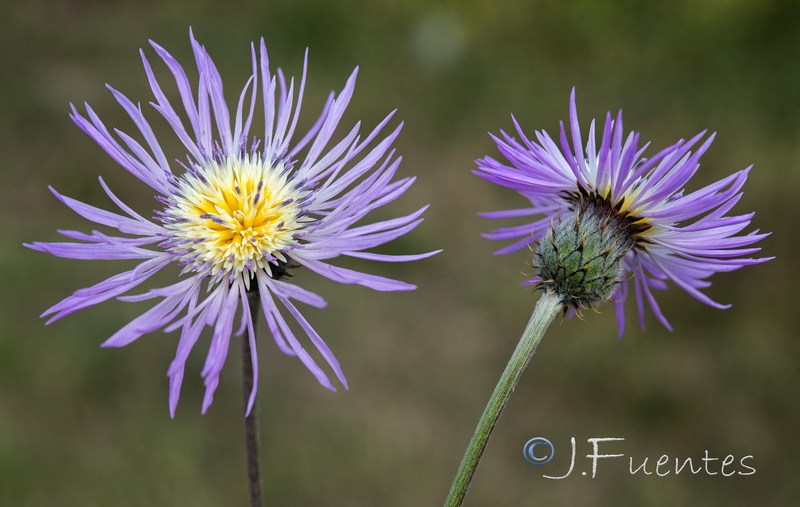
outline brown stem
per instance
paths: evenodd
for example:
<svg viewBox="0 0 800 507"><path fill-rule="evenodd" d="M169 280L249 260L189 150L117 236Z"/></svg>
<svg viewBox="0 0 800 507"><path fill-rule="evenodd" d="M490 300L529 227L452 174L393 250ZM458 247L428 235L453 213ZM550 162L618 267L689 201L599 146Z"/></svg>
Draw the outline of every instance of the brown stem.
<svg viewBox="0 0 800 507"><path fill-rule="evenodd" d="M249 491L249 507L259 507L263 505L259 455L258 429L257 420L258 405L256 400L249 415L244 416L244 431L247 460L247 475ZM242 336L242 380L243 410L246 412L254 380L254 375L252 363L252 353L248 336ZM254 332L256 327L259 304L259 295L257 290L252 290L248 293L248 301Z"/></svg>

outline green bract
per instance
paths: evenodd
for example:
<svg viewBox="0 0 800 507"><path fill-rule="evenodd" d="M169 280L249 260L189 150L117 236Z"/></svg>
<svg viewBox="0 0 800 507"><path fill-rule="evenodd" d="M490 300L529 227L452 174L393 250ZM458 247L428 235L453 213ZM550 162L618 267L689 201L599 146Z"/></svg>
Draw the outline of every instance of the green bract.
<svg viewBox="0 0 800 507"><path fill-rule="evenodd" d="M540 272L541 281L538 285L546 291L560 295L564 303L574 308L587 308L611 298L623 274L622 257L633 247L635 235L648 227L642 226L635 217L621 211L600 196L580 192L575 195L576 205L572 214L551 227L539 244L534 256L535 266Z"/></svg>

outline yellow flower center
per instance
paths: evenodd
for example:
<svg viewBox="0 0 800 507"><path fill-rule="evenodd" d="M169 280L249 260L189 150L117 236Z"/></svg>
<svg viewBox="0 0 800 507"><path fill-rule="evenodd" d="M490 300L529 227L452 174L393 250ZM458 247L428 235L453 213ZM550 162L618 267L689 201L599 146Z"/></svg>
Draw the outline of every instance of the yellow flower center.
<svg viewBox="0 0 800 507"><path fill-rule="evenodd" d="M303 214L302 201L306 194L290 180L282 164L273 167L254 157L245 156L240 158L229 158L221 163L210 162L208 166L186 174L177 184L178 188L165 211L165 227L172 231L173 235L168 242L171 251L180 255L189 270L207 272L213 276L231 273L251 274L261 268L271 275L276 262L288 262L283 253L298 244L297 234L308 220Z"/></svg>

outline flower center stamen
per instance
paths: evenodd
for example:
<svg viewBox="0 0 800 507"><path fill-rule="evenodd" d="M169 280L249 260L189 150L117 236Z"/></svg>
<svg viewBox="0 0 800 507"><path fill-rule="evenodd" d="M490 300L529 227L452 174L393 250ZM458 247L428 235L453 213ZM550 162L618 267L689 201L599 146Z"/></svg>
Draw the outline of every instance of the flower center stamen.
<svg viewBox="0 0 800 507"><path fill-rule="evenodd" d="M185 270L200 272L216 277L226 274L245 275L248 280L258 269L264 269L271 277L275 268L284 270L292 261L284 254L300 245L297 237L308 221L303 205L309 194L290 178L282 164L274 167L254 157L232 158L187 172L176 184L176 190L160 217L173 235L165 242L165 247L180 258Z"/></svg>

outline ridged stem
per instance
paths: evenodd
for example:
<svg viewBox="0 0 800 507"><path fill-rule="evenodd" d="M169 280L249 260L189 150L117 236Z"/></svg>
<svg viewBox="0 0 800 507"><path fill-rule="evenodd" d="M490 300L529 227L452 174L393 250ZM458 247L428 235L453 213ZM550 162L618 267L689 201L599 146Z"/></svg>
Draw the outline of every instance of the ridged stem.
<svg viewBox="0 0 800 507"><path fill-rule="evenodd" d="M554 294L544 294L537 303L525 330L494 391L491 396L469 443L445 503L445 507L456 507L461 505L466 494L493 429L521 375L534 353L545 331L563 305L561 296Z"/></svg>

